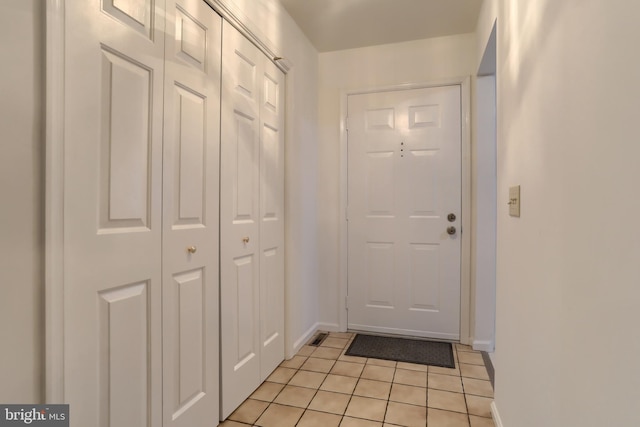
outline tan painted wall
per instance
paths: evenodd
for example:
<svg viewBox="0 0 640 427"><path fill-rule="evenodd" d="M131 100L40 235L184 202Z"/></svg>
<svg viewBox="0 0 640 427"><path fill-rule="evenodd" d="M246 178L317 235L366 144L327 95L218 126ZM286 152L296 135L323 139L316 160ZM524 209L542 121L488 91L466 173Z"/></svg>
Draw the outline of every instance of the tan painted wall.
<svg viewBox="0 0 640 427"><path fill-rule="evenodd" d="M43 114L44 42L44 2L40 0L5 0L0 18L0 56L3 60L0 84L0 212L0 403L41 403L44 398L44 260L43 256L44 236L44 158Z"/></svg>

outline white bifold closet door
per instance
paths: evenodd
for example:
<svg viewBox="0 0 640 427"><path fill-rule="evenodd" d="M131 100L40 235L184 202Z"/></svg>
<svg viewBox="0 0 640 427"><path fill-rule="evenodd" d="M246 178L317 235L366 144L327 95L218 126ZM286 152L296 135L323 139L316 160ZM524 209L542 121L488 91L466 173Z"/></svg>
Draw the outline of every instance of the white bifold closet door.
<svg viewBox="0 0 640 427"><path fill-rule="evenodd" d="M165 0L138 0L84 0L64 2L64 156L59 165L64 168L63 207L64 298L62 399L72 407L71 427L210 426L219 410L218 319L219 135L220 17L200 0Z"/></svg>
<svg viewBox="0 0 640 427"><path fill-rule="evenodd" d="M223 27L223 51L221 159L221 230L221 372L222 378L221 401L221 419L225 418L257 388L284 358L284 75L266 56L226 21Z"/></svg>
<svg viewBox="0 0 640 427"><path fill-rule="evenodd" d="M219 410L219 172L221 42L222 19L202 0L167 0L167 15L165 57L163 197L163 397L163 427L188 427L211 426Z"/></svg>

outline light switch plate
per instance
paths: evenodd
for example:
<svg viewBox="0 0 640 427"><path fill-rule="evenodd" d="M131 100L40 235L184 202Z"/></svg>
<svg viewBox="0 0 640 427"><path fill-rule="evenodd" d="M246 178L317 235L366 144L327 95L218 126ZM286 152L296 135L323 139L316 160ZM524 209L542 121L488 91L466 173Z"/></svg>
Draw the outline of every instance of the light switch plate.
<svg viewBox="0 0 640 427"><path fill-rule="evenodd" d="M509 188L509 216L520 217L520 207L521 203L520 196L520 185L514 186Z"/></svg>

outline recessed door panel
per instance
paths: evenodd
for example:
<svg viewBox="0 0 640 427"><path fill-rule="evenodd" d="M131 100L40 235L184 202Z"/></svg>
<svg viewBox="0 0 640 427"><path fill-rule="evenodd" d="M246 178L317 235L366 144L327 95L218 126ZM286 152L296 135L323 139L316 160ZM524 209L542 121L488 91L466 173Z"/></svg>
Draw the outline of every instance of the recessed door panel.
<svg viewBox="0 0 640 427"><path fill-rule="evenodd" d="M235 221L251 221L255 220L255 202L256 181L255 177L258 172L255 167L256 157L256 146L257 136L255 132L255 119L244 114L235 113L235 123L236 129L235 134L237 138L235 142L235 182L233 182L235 206Z"/></svg>
<svg viewBox="0 0 640 427"><path fill-rule="evenodd" d="M105 229L141 227L148 228L150 195L149 181L150 139L149 127L151 106L150 73L149 69L123 56L103 49L102 54L101 128L102 144L100 163L101 177L101 229Z"/></svg>
<svg viewBox="0 0 640 427"><path fill-rule="evenodd" d="M365 122L365 126L367 131L391 130L395 129L395 112L393 108L386 108L382 109L374 109L366 111Z"/></svg>
<svg viewBox="0 0 640 427"><path fill-rule="evenodd" d="M235 368L236 370L240 368L251 358L255 357L259 350L255 348L255 340L256 332L255 327L259 313L256 312L255 306L258 296L256 293L257 288L255 281L255 264L252 256L240 258L234 261L236 268L236 281L235 286L237 290L237 295L235 299L236 309L236 320L238 340L237 357Z"/></svg>
<svg viewBox="0 0 640 427"><path fill-rule="evenodd" d="M393 243L377 243L369 242L366 250L368 270L368 279L367 306L393 308L394 304L394 290L393 285L395 277L395 249Z"/></svg>
<svg viewBox="0 0 640 427"><path fill-rule="evenodd" d="M410 182L420 183L413 188L414 196L410 199L411 207L409 214L413 217L432 217L437 215L440 211L438 204L439 200L438 194L440 190L440 183L438 180L438 150L414 150L409 153L407 160L409 163Z"/></svg>
<svg viewBox="0 0 640 427"><path fill-rule="evenodd" d="M144 35L150 38L152 31L153 15L155 7L153 0L102 0L102 6L104 11L123 24Z"/></svg>
<svg viewBox="0 0 640 427"><path fill-rule="evenodd" d="M413 106L409 107L408 115L409 119L409 128L411 129L425 127L440 127L440 105L426 105L424 106Z"/></svg>
<svg viewBox="0 0 640 427"><path fill-rule="evenodd" d="M393 185L395 181L394 177L395 173L394 156L394 152L377 152L367 154L366 176L367 213L368 216L392 216L395 210L395 189Z"/></svg>
<svg viewBox="0 0 640 427"><path fill-rule="evenodd" d="M268 74L264 74L264 107L272 112L277 114L279 111L279 89L280 91L279 83L277 77L273 77Z"/></svg>
<svg viewBox="0 0 640 427"><path fill-rule="evenodd" d="M178 193L175 196L177 209L174 215L174 225L179 227L204 225L206 196L205 190L206 164L207 155L206 150L206 130L205 126L206 100L203 95L183 87L176 85L174 89L176 98L176 135L174 140L177 164L175 170L175 182L174 187Z"/></svg>
<svg viewBox="0 0 640 427"><path fill-rule="evenodd" d="M254 56L252 52L245 51L245 53L235 49L235 55L232 60L235 60L235 67L236 90L240 93L253 100L256 99L256 78L257 70L256 63L257 58L250 59L249 55Z"/></svg>
<svg viewBox="0 0 640 427"><path fill-rule="evenodd" d="M262 217L263 221L277 219L280 213L279 209L282 196L280 192L279 177L280 179L280 145L279 140L280 136L277 130L267 125L263 126L262 141L261 166L261 188L263 189L262 200Z"/></svg>
<svg viewBox="0 0 640 427"><path fill-rule="evenodd" d="M199 21L185 10L180 5L176 5L176 31L175 36L176 42L179 47L178 54L179 57L199 70L205 73L207 38L207 29L205 25Z"/></svg>
<svg viewBox="0 0 640 427"><path fill-rule="evenodd" d="M150 379L150 362L148 282L141 282L104 291L99 293L100 355L100 410L99 417L101 427L113 427L127 425L138 427L148 427L149 423L148 413L150 409L149 383Z"/></svg>
<svg viewBox="0 0 640 427"><path fill-rule="evenodd" d="M174 278L175 293L178 297L176 303L178 303L175 330L178 334L175 341L179 344L175 347L176 354L173 379L175 388L180 391L176 395L173 418L177 417L204 396L205 388L205 340L204 333L206 329L204 307L202 303L205 299L203 270L199 269L191 272L176 274Z"/></svg>
<svg viewBox="0 0 640 427"><path fill-rule="evenodd" d="M437 311L440 307L440 256L439 245L413 244L410 247L411 254L410 275L411 303L410 310L430 310Z"/></svg>
<svg viewBox="0 0 640 427"><path fill-rule="evenodd" d="M270 341L276 338L279 333L279 323L277 320L280 313L278 312L281 307L281 296L278 291L279 275L279 267L280 257L277 249L270 249L263 252L261 267L262 280L261 295L263 302L261 309L261 315L262 319L261 326L261 341L264 346L268 346Z"/></svg>

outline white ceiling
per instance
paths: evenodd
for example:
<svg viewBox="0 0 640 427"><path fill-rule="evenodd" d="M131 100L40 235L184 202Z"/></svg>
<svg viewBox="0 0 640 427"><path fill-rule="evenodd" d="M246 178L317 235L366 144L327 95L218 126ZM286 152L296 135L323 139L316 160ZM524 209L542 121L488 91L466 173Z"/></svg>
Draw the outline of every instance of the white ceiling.
<svg viewBox="0 0 640 427"><path fill-rule="evenodd" d="M482 0L279 0L318 50L323 52L413 40L457 34L474 32Z"/></svg>

